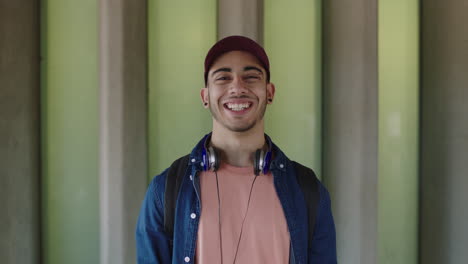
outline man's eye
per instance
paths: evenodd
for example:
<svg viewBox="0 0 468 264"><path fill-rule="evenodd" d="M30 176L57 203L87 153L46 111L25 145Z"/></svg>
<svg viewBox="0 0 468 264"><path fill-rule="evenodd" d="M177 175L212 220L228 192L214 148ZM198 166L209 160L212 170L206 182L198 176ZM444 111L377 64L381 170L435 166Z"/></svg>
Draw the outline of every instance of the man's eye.
<svg viewBox="0 0 468 264"><path fill-rule="evenodd" d="M227 80L230 78L226 76L222 76L215 79L218 80L222 80L220 81Z"/></svg>
<svg viewBox="0 0 468 264"><path fill-rule="evenodd" d="M260 78L260 77L256 75L250 75L246 77L246 79L251 80L261 79Z"/></svg>

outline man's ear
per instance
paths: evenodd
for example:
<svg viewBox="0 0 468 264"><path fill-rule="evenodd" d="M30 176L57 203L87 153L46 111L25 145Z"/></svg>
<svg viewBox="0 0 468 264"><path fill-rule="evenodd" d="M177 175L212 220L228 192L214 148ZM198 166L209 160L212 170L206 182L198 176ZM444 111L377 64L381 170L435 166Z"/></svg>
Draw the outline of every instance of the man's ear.
<svg viewBox="0 0 468 264"><path fill-rule="evenodd" d="M209 95L208 88L205 87L201 89L200 94L202 103L204 108L208 108L209 106Z"/></svg>
<svg viewBox="0 0 468 264"><path fill-rule="evenodd" d="M267 84L267 104L271 104L273 102L275 93L275 85L271 82Z"/></svg>

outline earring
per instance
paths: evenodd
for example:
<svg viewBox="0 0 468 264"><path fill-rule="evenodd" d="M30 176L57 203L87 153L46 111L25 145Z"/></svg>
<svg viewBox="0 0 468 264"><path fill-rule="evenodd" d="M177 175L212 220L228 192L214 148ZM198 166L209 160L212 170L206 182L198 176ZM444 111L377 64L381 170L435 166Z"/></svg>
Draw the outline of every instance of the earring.
<svg viewBox="0 0 468 264"><path fill-rule="evenodd" d="M205 101L204 106L207 106L209 104L206 102Z"/></svg>
<svg viewBox="0 0 468 264"><path fill-rule="evenodd" d="M267 100L270 102L272 102L272 99L270 98Z"/></svg>

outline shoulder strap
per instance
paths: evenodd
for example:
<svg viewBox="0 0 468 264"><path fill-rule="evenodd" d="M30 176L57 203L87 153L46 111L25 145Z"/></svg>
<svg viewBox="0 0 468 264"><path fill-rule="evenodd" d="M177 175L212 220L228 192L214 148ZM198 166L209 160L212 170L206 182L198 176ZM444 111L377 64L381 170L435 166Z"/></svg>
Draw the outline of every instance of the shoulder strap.
<svg viewBox="0 0 468 264"><path fill-rule="evenodd" d="M180 158L173 162L168 171L166 178L165 192L164 209L164 229L166 233L171 237L173 236L173 230L175 214L175 209L178 195L181 183L186 171L187 167L188 167L189 155L187 155Z"/></svg>
<svg viewBox="0 0 468 264"><path fill-rule="evenodd" d="M307 205L308 211L308 235L309 247L311 246L315 225L318 204L320 199L319 194L319 187L318 180L313 170L293 161L294 166L296 171L296 175L298 183L302 191Z"/></svg>

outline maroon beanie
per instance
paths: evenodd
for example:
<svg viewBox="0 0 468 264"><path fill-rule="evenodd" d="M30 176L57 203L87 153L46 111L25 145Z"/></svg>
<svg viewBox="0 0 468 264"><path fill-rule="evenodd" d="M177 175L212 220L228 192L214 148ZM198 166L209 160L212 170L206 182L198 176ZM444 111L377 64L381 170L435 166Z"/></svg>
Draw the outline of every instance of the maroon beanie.
<svg viewBox="0 0 468 264"><path fill-rule="evenodd" d="M259 61L262 65L266 72L267 76L267 82L269 82L270 78L269 61L268 57L264 49L257 43L251 39L243 36L229 36L218 41L208 52L205 59L204 68L205 72L204 73L205 85L207 85L208 73L211 67L217 58L223 54L232 51L244 51L249 53L255 56Z"/></svg>

